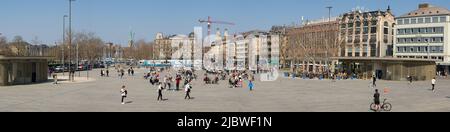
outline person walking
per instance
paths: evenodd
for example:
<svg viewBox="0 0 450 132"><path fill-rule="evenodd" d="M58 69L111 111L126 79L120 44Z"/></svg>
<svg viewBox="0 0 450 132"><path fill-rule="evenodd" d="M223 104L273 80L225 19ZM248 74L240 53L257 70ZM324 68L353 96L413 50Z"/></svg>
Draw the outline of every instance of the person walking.
<svg viewBox="0 0 450 132"><path fill-rule="evenodd" d="M58 77L56 76L59 76L55 73L52 74L54 75L52 75L54 80L54 84L58 84Z"/></svg>
<svg viewBox="0 0 450 132"><path fill-rule="evenodd" d="M128 76L132 75L131 74L131 69L128 69Z"/></svg>
<svg viewBox="0 0 450 132"><path fill-rule="evenodd" d="M110 70L106 69L106 76L109 77L109 71Z"/></svg>
<svg viewBox="0 0 450 132"><path fill-rule="evenodd" d="M186 91L185 99L191 99L190 94L192 87L192 85L191 87L189 83L185 85L185 93Z"/></svg>
<svg viewBox="0 0 450 132"><path fill-rule="evenodd" d="M132 66L131 69L131 75L134 76L134 70Z"/></svg>
<svg viewBox="0 0 450 132"><path fill-rule="evenodd" d="M127 96L127 90L125 89L125 85L123 85L120 91L121 95L121 104L125 104L124 100Z"/></svg>
<svg viewBox="0 0 450 132"><path fill-rule="evenodd" d="M253 87L254 85L252 80L249 80L248 86L250 91L254 90L253 89Z"/></svg>
<svg viewBox="0 0 450 132"><path fill-rule="evenodd" d="M432 87L432 91L435 92L436 91L435 88L436 82L436 78L434 77L431 81Z"/></svg>
<svg viewBox="0 0 450 132"><path fill-rule="evenodd" d="M181 77L182 76L178 75L176 77L176 88L177 92L179 90L180 80L181 82Z"/></svg>
<svg viewBox="0 0 450 132"><path fill-rule="evenodd" d="M377 79L375 75L373 77L372 83L373 87L376 87L376 81Z"/></svg>
<svg viewBox="0 0 450 132"><path fill-rule="evenodd" d="M159 83L158 88L157 92L158 90L158 96L157 101L161 100L162 101L163 100L162 96L162 92L163 88L162 83Z"/></svg>
<svg viewBox="0 0 450 132"><path fill-rule="evenodd" d="M122 68L120 71L120 78L122 79L124 75L124 71L125 72Z"/></svg>

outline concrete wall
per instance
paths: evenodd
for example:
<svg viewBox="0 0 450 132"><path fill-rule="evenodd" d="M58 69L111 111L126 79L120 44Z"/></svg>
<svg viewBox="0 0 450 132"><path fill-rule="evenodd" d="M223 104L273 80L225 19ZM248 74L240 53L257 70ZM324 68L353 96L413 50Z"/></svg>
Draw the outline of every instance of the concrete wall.
<svg viewBox="0 0 450 132"><path fill-rule="evenodd" d="M14 85L23 84L35 83L46 82L48 79L48 67L47 60L45 59L12 59L8 60L2 59L4 60L0 60L0 86ZM35 82L33 82L33 73L35 73Z"/></svg>

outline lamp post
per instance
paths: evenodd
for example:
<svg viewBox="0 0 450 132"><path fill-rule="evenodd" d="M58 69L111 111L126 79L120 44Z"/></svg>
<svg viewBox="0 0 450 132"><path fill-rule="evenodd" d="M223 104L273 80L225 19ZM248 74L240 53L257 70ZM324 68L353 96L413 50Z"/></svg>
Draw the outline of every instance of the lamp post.
<svg viewBox="0 0 450 132"><path fill-rule="evenodd" d="M72 38L71 23L72 18L71 15L72 2L76 0L69 0L69 45L68 43L69 47L69 80L74 81L74 78L73 77L71 63L72 65L71 54Z"/></svg>
<svg viewBox="0 0 450 132"><path fill-rule="evenodd" d="M329 20L328 20L330 23L331 19L331 9L334 7L331 6L329 6L325 8L328 8L329 12Z"/></svg>
<svg viewBox="0 0 450 132"><path fill-rule="evenodd" d="M62 60L63 67L62 65L63 70L63 74L64 76L65 63L64 58L65 60L64 52L65 38L66 40L65 35L65 29L66 25L65 27L66 18L69 16L65 15L63 17L63 41L62 39L63 43L61 47L63 48L61 48L62 52L62 58L61 56Z"/></svg>

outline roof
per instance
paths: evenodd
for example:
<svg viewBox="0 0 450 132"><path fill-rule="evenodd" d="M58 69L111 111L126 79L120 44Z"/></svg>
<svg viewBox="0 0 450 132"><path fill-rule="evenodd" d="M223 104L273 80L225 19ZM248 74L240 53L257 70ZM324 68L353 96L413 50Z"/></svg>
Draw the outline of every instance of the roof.
<svg viewBox="0 0 450 132"><path fill-rule="evenodd" d="M54 57L42 56L37 56L21 57L9 57L0 55L0 60L42 60L46 59L44 60L49 60L53 58Z"/></svg>
<svg viewBox="0 0 450 132"><path fill-rule="evenodd" d="M450 15L450 11L447 9L442 7L438 7L427 4L420 4L418 9L403 15L398 18L413 17L428 16L445 15Z"/></svg>

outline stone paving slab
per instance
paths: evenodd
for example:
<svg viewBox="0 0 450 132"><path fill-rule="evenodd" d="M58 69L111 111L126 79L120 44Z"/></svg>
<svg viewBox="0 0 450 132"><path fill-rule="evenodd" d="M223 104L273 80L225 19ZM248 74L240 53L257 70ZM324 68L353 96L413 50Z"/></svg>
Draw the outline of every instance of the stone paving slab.
<svg viewBox="0 0 450 132"><path fill-rule="evenodd" d="M221 81L219 85L205 85L199 80L194 81L191 95L194 100L184 100L184 91L164 91L163 95L166 101L156 101L157 95L156 87L151 85L142 77L145 69L137 69L135 76L126 76L121 80L113 72L111 77L99 77L99 69L89 72L92 81L54 85L50 82L38 84L0 87L0 111L7 112L114 112L237 112L369 112L369 106L371 102L374 89L369 87L370 80L342 80L335 82L328 80L308 80L284 78L271 82L264 82L256 81L254 92L244 88L227 88L228 81ZM381 92L386 87L390 89L390 93L381 95L393 104L393 112L450 112L450 80L439 80L437 85L438 91L436 95L429 90L431 86L429 81L415 82L410 86L407 82L391 81L376 81ZM128 104L120 105L120 95L119 90L122 85L126 85L129 92ZM82 72L81 77L85 76L86 72Z"/></svg>

